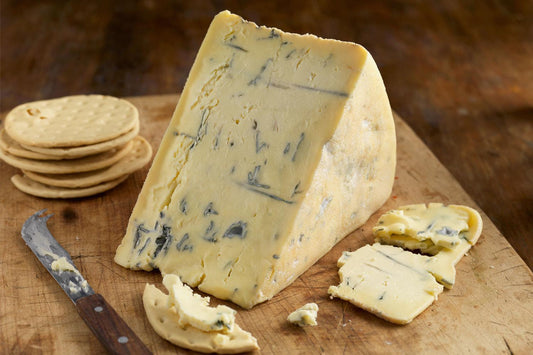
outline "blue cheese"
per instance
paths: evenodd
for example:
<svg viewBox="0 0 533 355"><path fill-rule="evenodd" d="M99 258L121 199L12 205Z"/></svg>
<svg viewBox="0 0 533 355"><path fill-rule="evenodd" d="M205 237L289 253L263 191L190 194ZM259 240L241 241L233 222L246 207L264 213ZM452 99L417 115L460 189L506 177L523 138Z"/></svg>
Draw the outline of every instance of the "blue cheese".
<svg viewBox="0 0 533 355"><path fill-rule="evenodd" d="M51 269L60 273L67 271L77 273L77 269L65 258L67 257L60 257L51 262Z"/></svg>
<svg viewBox="0 0 533 355"><path fill-rule="evenodd" d="M165 275L163 282L170 294L165 294L153 285L146 284L143 296L143 304L149 322L157 334L175 345L196 351L208 353L214 352L221 353L240 353L259 349L257 341L250 333L243 330L233 321L236 313L233 309L225 306L209 307L209 299L193 293L191 289L181 283L177 275Z"/></svg>
<svg viewBox="0 0 533 355"><path fill-rule="evenodd" d="M461 205L450 205L446 206L441 203L431 203L427 205L421 204L404 206L386 213L380 218L373 230L375 241L384 244L399 246L407 250L418 251L431 255L425 267L441 283L447 288L452 288L455 282L455 265L470 249L479 239L482 229L482 220L480 214L475 210L469 207Z"/></svg>
<svg viewBox="0 0 533 355"><path fill-rule="evenodd" d="M295 324L301 327L310 326L316 326L317 322L316 320L319 308L316 303L308 303L293 312L288 316L287 321L293 324Z"/></svg>
<svg viewBox="0 0 533 355"><path fill-rule="evenodd" d="M429 272L424 268L430 257L405 251L398 247L377 244L367 245L353 252L344 252L338 261L340 281L339 286L330 286L328 292L331 296L343 299L384 319L397 324L407 324L428 307L437 299L443 288Z"/></svg>
<svg viewBox="0 0 533 355"><path fill-rule="evenodd" d="M452 288L455 282L456 271L455 265L480 237L482 229L482 222L480 214L472 208L466 206L431 203L427 206L423 204L404 206L386 213L380 218L373 230L377 242L372 245L367 245L353 252L344 252L338 262L341 283L337 286L331 286L328 291L331 296L343 299L378 316L394 323L405 324L410 322L430 305L442 291L443 287ZM410 250L427 252L432 251L429 255L414 253ZM449 233L438 233L442 230L453 231Z"/></svg>
<svg viewBox="0 0 533 355"><path fill-rule="evenodd" d="M396 155L394 122L385 89L375 62L364 48L356 44L282 32L274 28L260 27L224 10L214 18L199 51L182 94L131 215L125 235L116 253L115 261L124 267L146 270L157 268L166 274L176 274L187 284L222 299L228 299L246 308L269 299L292 282L346 235L364 223L389 197L394 179Z"/></svg>
<svg viewBox="0 0 533 355"><path fill-rule="evenodd" d="M373 233L377 242L396 245L412 250L417 249L425 253L435 254L443 248L452 249L461 243L461 239L474 243L473 237L476 233L467 233L471 230L469 223L473 210L465 206L454 205L446 206L441 203L431 203L426 206L425 204L418 204L403 206L382 215L373 229Z"/></svg>
<svg viewBox="0 0 533 355"><path fill-rule="evenodd" d="M184 327L188 325L205 332L216 331L224 333L230 333L234 327L236 311L226 306L222 305L215 307L209 307L210 298L193 293L191 288L181 282L178 276L174 275L166 275L163 279L163 283L169 292L167 305L169 308L174 307L179 316L179 324Z"/></svg>

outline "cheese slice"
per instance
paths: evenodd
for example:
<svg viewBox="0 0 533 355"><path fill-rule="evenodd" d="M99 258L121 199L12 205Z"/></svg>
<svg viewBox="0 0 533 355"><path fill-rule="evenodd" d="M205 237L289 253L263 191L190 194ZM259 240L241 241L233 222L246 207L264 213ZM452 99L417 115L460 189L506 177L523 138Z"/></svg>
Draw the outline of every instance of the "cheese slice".
<svg viewBox="0 0 533 355"><path fill-rule="evenodd" d="M397 247L377 244L367 245L353 252L344 252L338 261L340 281L339 286L330 286L328 292L331 296L343 299L384 319L397 324L407 324L428 307L437 299L443 288L425 267L430 257L409 252Z"/></svg>
<svg viewBox="0 0 533 355"><path fill-rule="evenodd" d="M444 206L440 203L430 203L405 206L388 212L381 216L373 230L376 240L375 244L365 246L354 252L344 252L338 261L340 281L340 286L331 286L328 291L332 296L341 298L394 323L405 324L410 322L433 302L442 291L443 287L452 288L455 282L455 265L479 238L482 230L482 219L477 211L467 206L455 205ZM412 253L409 249L426 251L430 251L435 255L424 255ZM381 245L380 242L393 245Z"/></svg>
<svg viewBox="0 0 533 355"><path fill-rule="evenodd" d="M301 327L308 326L316 326L317 322L316 320L319 308L316 303L308 303L293 312L288 316L287 321L293 324L295 324Z"/></svg>
<svg viewBox="0 0 533 355"><path fill-rule="evenodd" d="M456 271L455 266L460 259L464 256L477 241L481 234L483 224L480 214L475 210L469 207L460 205L450 205L446 206L441 203L430 203L429 205L421 204L404 206L386 213L380 218L373 230L375 241L384 244L399 246L408 250L418 250L424 253L433 254L424 267L441 283L447 288L452 288L455 282Z"/></svg>
<svg viewBox="0 0 533 355"><path fill-rule="evenodd" d="M234 322L231 327L224 327L220 329L205 329L205 313L211 313L208 306L204 304L203 300L199 302L190 302L191 298L189 292L175 292L174 288L181 290L182 285L178 277L174 275L169 278L167 274L165 281L165 287L169 288L169 295L165 294L153 285L146 284L143 296L143 303L148 320L156 333L173 344L196 351L208 353L214 352L221 353L240 353L259 349L257 341L250 333L243 330ZM176 305L184 305L190 313L186 316ZM235 311L227 307L230 311L234 317ZM199 313L198 317L190 315L195 313ZM215 310L219 307L210 309Z"/></svg>
<svg viewBox="0 0 533 355"><path fill-rule="evenodd" d="M356 44L282 32L274 28L260 27L224 10L215 17L202 44L182 94L129 220L126 233L116 253L115 261L124 267L148 270L158 268L164 273L175 273L187 284L222 299L228 299L246 308L269 299L293 281L346 235L364 223L373 212L381 206L390 194L394 178L396 156L395 133L391 110L379 71L370 54L362 47Z"/></svg>
<svg viewBox="0 0 533 355"><path fill-rule="evenodd" d="M419 247L422 251L429 250L432 246L452 248L459 244L460 238L463 232L468 230L468 222L469 216L468 212L462 209L457 209L452 206L445 206L440 203L430 203L429 206L422 204L403 206L398 209L392 210L382 215L378 221L377 226L373 228L374 235L380 240L391 238L398 236L404 246L410 245L409 249L415 249L415 243L421 243Z"/></svg>

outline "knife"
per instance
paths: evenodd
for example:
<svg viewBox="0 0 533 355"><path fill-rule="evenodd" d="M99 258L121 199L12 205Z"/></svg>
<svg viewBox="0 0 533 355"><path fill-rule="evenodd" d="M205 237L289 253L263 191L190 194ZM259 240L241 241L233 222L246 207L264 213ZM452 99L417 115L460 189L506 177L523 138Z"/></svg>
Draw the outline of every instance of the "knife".
<svg viewBox="0 0 533 355"><path fill-rule="evenodd" d="M111 354L152 354L149 350L100 294L96 294L74 265L69 254L55 239L47 228L47 220L53 215L41 216L47 211L44 209L34 214L26 220L21 231L22 237L28 246L73 302L79 314L98 339Z"/></svg>

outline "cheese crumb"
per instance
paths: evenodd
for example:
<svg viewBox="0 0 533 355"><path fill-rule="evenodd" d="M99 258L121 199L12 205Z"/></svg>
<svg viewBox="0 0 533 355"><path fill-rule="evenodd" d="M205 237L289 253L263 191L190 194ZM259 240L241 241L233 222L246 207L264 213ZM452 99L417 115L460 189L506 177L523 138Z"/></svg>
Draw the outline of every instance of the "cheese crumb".
<svg viewBox="0 0 533 355"><path fill-rule="evenodd" d="M316 319L319 308L316 303L308 303L306 304L290 314L287 319L290 323L295 324L301 327L308 326L314 326L318 325Z"/></svg>
<svg viewBox="0 0 533 355"><path fill-rule="evenodd" d="M77 271L73 265L64 257L60 257L52 262L51 265L51 269L55 271L59 271L60 273L64 271L77 272Z"/></svg>

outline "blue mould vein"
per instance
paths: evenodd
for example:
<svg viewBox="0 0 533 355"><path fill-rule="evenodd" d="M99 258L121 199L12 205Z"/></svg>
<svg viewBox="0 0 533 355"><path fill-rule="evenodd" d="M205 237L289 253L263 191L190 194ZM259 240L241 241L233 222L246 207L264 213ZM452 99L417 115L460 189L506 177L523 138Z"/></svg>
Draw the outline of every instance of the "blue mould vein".
<svg viewBox="0 0 533 355"><path fill-rule="evenodd" d="M184 235L176 245L177 250L180 251L184 251L188 250L191 251L193 250L193 247L188 241L190 238L188 233L185 233Z"/></svg>
<svg viewBox="0 0 533 355"><path fill-rule="evenodd" d="M248 52L248 50L240 46L230 43L224 43L224 45L225 45L232 48L236 49L243 52Z"/></svg>
<svg viewBox="0 0 533 355"><path fill-rule="evenodd" d="M389 255L388 255L381 251L377 250L377 254L378 253L384 256L394 262L417 273L422 276L426 277L430 275L427 271L421 271L414 268L397 260Z"/></svg>
<svg viewBox="0 0 533 355"><path fill-rule="evenodd" d="M236 182L236 184L252 192L254 192L265 196L275 200L278 201L289 204L293 204L295 201L288 200L274 194L272 194L254 187L254 186L248 184L244 184L239 182Z"/></svg>
<svg viewBox="0 0 533 355"><path fill-rule="evenodd" d="M296 157L296 155L299 149L301 144L303 141L305 137L305 135L303 131L300 136L299 140L296 146L296 148L291 160L294 162Z"/></svg>
<svg viewBox="0 0 533 355"><path fill-rule="evenodd" d="M255 167L253 172L248 172L248 179L247 181L249 185L265 189L270 189L270 185L262 184L258 182L258 175L260 171L261 167L260 165L255 166Z"/></svg>
<svg viewBox="0 0 533 355"><path fill-rule="evenodd" d="M258 80L259 82L262 78L262 75L268 67L269 63L273 63L273 58L268 58L265 63L260 69L259 73L255 76L256 77L248 82L248 86L257 86Z"/></svg>
<svg viewBox="0 0 533 355"><path fill-rule="evenodd" d="M261 131L257 130L255 135L255 139L256 153L259 153L263 148L267 148L269 147L268 143L265 142L261 142L260 137L260 132Z"/></svg>

